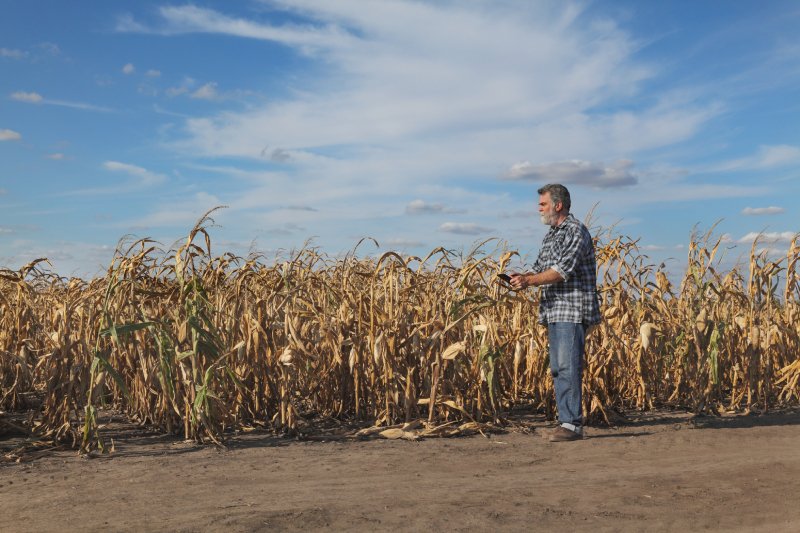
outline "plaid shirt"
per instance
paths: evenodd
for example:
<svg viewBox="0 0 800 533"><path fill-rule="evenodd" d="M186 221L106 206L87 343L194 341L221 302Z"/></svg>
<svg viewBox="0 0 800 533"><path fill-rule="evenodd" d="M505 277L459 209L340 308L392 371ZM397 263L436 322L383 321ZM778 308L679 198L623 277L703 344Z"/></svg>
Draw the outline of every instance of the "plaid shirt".
<svg viewBox="0 0 800 533"><path fill-rule="evenodd" d="M552 268L563 277L565 281L543 286L540 304L539 322L543 324L558 322L571 322L591 325L599 323L601 319L596 284L596 264L594 247L591 235L586 227L571 214L559 225L551 228L545 237L537 259L532 268L533 273L540 273Z"/></svg>

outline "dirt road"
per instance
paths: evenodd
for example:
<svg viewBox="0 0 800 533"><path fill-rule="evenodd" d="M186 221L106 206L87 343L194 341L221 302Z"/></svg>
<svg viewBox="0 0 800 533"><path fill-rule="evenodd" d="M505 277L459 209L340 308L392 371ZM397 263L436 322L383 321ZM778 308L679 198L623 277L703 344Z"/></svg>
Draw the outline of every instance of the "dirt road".
<svg viewBox="0 0 800 533"><path fill-rule="evenodd" d="M800 411L779 414L690 419L687 415L667 413L645 417L615 429L589 428L587 440L569 443L548 443L539 436L545 421L534 420L534 431L412 442L375 439L364 441L303 442L252 433L231 439L227 448L201 447L156 435L133 433L116 438L114 454L85 460L72 452L56 452L30 462L0 464L0 531L300 531L331 530L354 531L690 531L800 531Z"/></svg>

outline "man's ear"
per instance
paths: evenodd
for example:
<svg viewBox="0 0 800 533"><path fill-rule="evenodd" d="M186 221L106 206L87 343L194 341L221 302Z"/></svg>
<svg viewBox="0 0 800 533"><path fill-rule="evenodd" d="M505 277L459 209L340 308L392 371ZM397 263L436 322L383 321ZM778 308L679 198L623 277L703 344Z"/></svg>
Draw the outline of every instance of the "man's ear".
<svg viewBox="0 0 800 533"><path fill-rule="evenodd" d="M563 203L561 202L556 202L554 205L555 211L560 213L563 207Z"/></svg>

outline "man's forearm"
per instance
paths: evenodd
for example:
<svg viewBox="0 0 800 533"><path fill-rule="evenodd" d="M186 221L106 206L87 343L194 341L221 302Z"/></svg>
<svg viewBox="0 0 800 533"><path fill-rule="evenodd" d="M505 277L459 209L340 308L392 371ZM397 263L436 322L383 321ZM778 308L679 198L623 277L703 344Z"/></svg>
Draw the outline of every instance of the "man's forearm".
<svg viewBox="0 0 800 533"><path fill-rule="evenodd" d="M563 277L554 269L550 268L540 273L532 273L524 274L525 286L538 286L559 283L565 281Z"/></svg>

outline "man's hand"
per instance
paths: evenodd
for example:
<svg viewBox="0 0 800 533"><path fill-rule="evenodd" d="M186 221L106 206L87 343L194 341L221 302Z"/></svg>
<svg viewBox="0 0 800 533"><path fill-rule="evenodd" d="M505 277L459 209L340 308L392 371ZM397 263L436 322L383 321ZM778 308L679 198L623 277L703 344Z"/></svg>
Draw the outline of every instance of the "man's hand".
<svg viewBox="0 0 800 533"><path fill-rule="evenodd" d="M511 280L510 281L511 286L516 290L521 290L526 288L532 284L530 281L529 275L515 272L512 272L510 275Z"/></svg>

